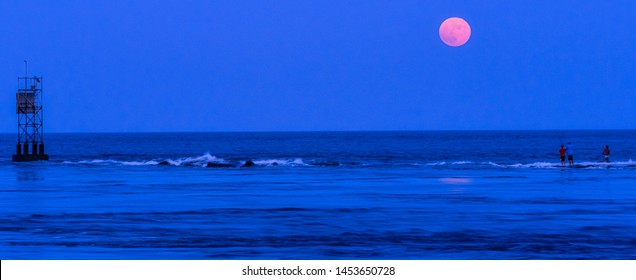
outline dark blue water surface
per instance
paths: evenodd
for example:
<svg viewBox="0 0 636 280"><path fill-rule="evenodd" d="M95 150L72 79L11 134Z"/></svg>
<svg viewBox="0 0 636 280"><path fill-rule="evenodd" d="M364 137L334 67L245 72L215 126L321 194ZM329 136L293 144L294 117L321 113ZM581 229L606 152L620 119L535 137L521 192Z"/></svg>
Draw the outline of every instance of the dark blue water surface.
<svg viewBox="0 0 636 280"><path fill-rule="evenodd" d="M636 259L636 131L330 132L87 134L49 134L45 140L50 162L14 163L9 159L15 148L15 135L0 135L0 253L1 259ZM558 157L559 144L574 143L576 166L561 168ZM601 162L605 144L612 149L611 163ZM227 167L205 167L209 164L231 165ZM256 166L240 168L248 160Z"/></svg>

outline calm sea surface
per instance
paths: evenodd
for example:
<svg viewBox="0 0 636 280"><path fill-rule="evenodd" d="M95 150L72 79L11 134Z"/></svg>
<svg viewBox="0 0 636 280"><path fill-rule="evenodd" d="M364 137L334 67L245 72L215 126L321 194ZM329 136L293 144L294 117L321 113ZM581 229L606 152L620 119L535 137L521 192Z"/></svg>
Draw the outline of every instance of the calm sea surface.
<svg viewBox="0 0 636 280"><path fill-rule="evenodd" d="M636 259L636 130L625 131L356 132L79 134L46 134L46 148L51 158L50 162L12 163L11 158L15 148L15 135L0 134L0 259ZM558 147L570 141L574 144L575 167L560 167ZM610 163L601 162L604 145L609 145L612 151ZM256 164L251 167L239 167L249 160Z"/></svg>

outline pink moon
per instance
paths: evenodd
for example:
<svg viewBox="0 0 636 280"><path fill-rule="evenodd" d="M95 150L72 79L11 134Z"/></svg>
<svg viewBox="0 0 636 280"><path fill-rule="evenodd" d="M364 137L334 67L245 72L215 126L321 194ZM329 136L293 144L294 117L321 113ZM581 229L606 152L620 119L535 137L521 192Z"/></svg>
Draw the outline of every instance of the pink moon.
<svg viewBox="0 0 636 280"><path fill-rule="evenodd" d="M469 39L471 34L471 30L470 26L464 19L456 17L452 17L445 20L441 25L439 29L439 35L442 41L449 46L458 47L465 44Z"/></svg>

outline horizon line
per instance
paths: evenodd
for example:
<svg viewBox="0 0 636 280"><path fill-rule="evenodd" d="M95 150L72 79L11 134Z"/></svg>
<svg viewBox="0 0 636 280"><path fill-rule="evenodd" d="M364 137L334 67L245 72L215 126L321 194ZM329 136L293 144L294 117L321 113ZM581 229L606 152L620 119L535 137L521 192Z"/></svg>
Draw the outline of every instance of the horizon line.
<svg viewBox="0 0 636 280"><path fill-rule="evenodd" d="M73 132L47 132L44 134L123 134L146 133L150 134L169 133L303 133L326 132L478 132L480 131L485 132L492 131L490 132L513 131L625 131L636 130L636 128L604 128L602 129L594 128L588 129L440 129L418 130L412 130L408 129L402 130L362 130L364 129L358 130L245 130L241 131L237 130L228 130L224 131L220 130L216 131L95 131ZM0 134L16 134L13 132L0 132Z"/></svg>

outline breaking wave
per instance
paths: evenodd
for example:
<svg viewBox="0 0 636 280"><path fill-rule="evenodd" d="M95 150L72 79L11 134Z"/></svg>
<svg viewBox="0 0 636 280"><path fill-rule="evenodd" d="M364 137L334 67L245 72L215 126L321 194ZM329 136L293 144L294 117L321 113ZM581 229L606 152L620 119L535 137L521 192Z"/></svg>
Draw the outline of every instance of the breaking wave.
<svg viewBox="0 0 636 280"><path fill-rule="evenodd" d="M108 159L96 159L92 160L72 161L64 161L63 164L73 164L96 165L116 165L133 166L156 165L186 166L206 166L208 162L221 163L225 163L225 160L216 157L207 153L201 156L193 157L186 157L174 159L166 158L168 159L155 159L149 160L131 161Z"/></svg>
<svg viewBox="0 0 636 280"><path fill-rule="evenodd" d="M241 167L245 166L276 167L352 167L356 166L361 167L386 167L386 168L403 166L404 162L385 161L379 162L343 163L338 161L321 159L286 158L244 159L229 159L219 158L208 153L199 156L175 158L160 158L145 160L136 160L132 161L111 159L101 159L74 161L64 161L63 164L82 165L111 165L134 166L150 166L154 165L165 166L217 167ZM443 168L456 169L488 169L495 168L510 169L525 168L550 169L563 168L560 162L505 163L500 163L489 161L436 161L434 162L416 162L409 165L412 166L437 169ZM600 169L614 168L623 169L636 169L636 162L631 159L627 161L609 162L578 162L573 167L566 164L566 168Z"/></svg>
<svg viewBox="0 0 636 280"><path fill-rule="evenodd" d="M509 164L497 163L491 161L485 162L457 161L449 163L444 161L434 162L427 163L424 165L433 167L440 166L471 166L476 168L481 167L510 168L542 168L546 169L557 168L563 168L560 162L544 162L522 163L513 163ZM594 169L617 168L636 168L636 161L630 160L626 161L610 162L580 162L576 163L572 166L566 163L565 167L572 168L585 168Z"/></svg>
<svg viewBox="0 0 636 280"><path fill-rule="evenodd" d="M132 161L109 159L101 159L74 161L64 161L63 164L76 165L111 165L134 166L150 166L154 165L171 166L183 166L206 167L239 167L244 165L249 161L253 162L255 166L300 166L323 165L321 164L307 164L301 158L291 159L270 159L248 160L228 160L214 156L209 153L207 153L200 156L192 157L185 157L173 159L171 158L146 160Z"/></svg>
<svg viewBox="0 0 636 280"><path fill-rule="evenodd" d="M306 164L302 159L298 158L296 159L273 159L255 160L253 161L255 165L268 166L274 166L278 165L287 166L307 166L310 164Z"/></svg>

